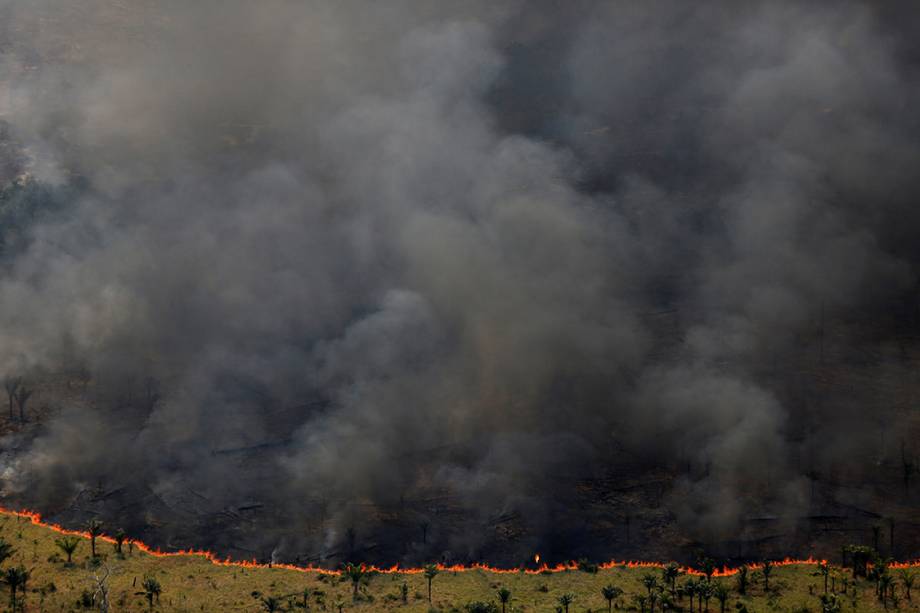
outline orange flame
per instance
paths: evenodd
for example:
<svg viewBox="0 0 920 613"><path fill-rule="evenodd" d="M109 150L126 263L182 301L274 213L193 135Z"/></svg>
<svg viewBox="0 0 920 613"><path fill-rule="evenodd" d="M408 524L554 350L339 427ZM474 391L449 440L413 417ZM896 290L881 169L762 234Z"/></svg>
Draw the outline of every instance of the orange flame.
<svg viewBox="0 0 920 613"><path fill-rule="evenodd" d="M198 556L216 565L246 568L278 568L305 573L316 573L330 575L341 575L341 570L333 570L312 565L303 566L281 563L261 563L254 560L233 560L229 558L221 558L212 552L191 549L165 553L138 540L128 539L126 543L131 543L142 552L157 557ZM578 564L574 561L560 563L550 566L545 563L540 564L540 554L535 554L534 559L537 568L499 568L480 563L447 565L437 564L437 570L445 572L460 572L481 571L501 574L522 573L530 575L578 570ZM66 535L73 535L88 539L90 535L83 531L67 529L59 525L43 521L39 513L26 510L13 510L0 506L0 513L30 520L32 524ZM618 568L641 568L660 569L665 567L666 563L649 561L612 561L598 565L603 570ZM369 571L386 574L422 574L425 568L403 568L395 564L389 567L361 566ZM810 557L805 559L788 558L773 562L773 566L812 565L827 564L826 560ZM738 567L723 567L712 573L716 577L728 577L738 573ZM890 563L889 568L920 567L920 559ZM680 567L685 574L700 576L705 575L702 571L689 567ZM101 534L97 539L110 543L115 543L115 538ZM752 563L747 566L755 570L763 567L763 563Z"/></svg>

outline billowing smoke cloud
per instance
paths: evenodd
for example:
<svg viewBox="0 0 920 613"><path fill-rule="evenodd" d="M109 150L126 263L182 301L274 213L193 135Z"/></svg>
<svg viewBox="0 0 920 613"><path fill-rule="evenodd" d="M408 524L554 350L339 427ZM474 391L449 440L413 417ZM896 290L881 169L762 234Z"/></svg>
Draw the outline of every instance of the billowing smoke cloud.
<svg viewBox="0 0 920 613"><path fill-rule="evenodd" d="M8 497L75 520L92 511L152 538L297 559L520 559L539 547L560 556L615 554L657 542L654 535L592 540L588 518L611 526L639 516L677 530L684 542L716 543L740 532L749 516L807 514L810 480L824 470L860 474L880 432L893 458L903 418L870 410L826 383L853 364L848 352L897 342L910 318L880 318L915 297L918 133L910 111L918 100L910 21L860 4L587 3L577 12L554 3L294 2L88 2L75 11L63 2L3 2L1 76L6 148L21 142L25 157L10 162L0 280L0 370L36 385L43 425L8 436L3 485ZM663 483L657 502L610 495L609 480ZM583 507L582 487L594 488L602 509ZM879 318L878 326L853 326L859 316ZM878 363L879 372L893 373L903 366Z"/></svg>

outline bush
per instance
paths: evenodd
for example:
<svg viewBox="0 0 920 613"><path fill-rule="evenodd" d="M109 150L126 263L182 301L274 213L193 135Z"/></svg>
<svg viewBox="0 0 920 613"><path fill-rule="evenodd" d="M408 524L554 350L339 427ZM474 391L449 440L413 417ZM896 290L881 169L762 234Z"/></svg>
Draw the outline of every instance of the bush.
<svg viewBox="0 0 920 613"><path fill-rule="evenodd" d="M498 609L494 603L490 603L479 601L468 603L465 607L466 613L497 613Z"/></svg>

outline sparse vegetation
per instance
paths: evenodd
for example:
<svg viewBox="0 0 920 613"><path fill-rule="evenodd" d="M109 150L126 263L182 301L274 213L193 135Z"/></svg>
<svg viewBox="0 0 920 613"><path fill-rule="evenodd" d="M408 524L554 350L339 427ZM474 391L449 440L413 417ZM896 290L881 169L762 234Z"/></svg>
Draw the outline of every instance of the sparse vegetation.
<svg viewBox="0 0 920 613"><path fill-rule="evenodd" d="M122 612L177 611L183 613L218 611L314 611L368 613L391 610L401 613L456 612L553 613L557 611L574 613L627 610L663 613L668 611L772 613L776 611L843 612L875 613L887 610L910 610L907 584L914 585L913 569L891 569L885 560L870 560L869 567L886 569L877 577L829 581L827 595L814 577L824 575L819 566L769 566L769 591L760 577L746 586L747 594L733 600L745 571L741 570L732 577L687 576L674 578L669 564L656 571L618 567L591 573L580 572L492 574L481 570L458 572L431 567L415 574L382 573L369 583L367 566L359 581L359 597L355 600L352 574L335 576L276 568L249 568L214 565L198 556L156 557L142 553L104 561L101 555L94 560L87 545L84 564L72 553L74 564L65 564L60 543L73 541L78 553L84 537L63 535L14 517L0 524L0 572L9 598L15 588L16 611L20 611L27 594L26 610L63 611L100 610L104 601L110 610ZM425 590L436 576L439 587L429 600ZM829 565L829 578L846 571L840 566ZM12 547L10 543L29 543L29 547ZM27 590L20 571L26 573Z"/></svg>
<svg viewBox="0 0 920 613"><path fill-rule="evenodd" d="M75 536L64 536L55 540L55 545L67 556L66 563L68 566L72 565L72 556L79 545L81 539Z"/></svg>

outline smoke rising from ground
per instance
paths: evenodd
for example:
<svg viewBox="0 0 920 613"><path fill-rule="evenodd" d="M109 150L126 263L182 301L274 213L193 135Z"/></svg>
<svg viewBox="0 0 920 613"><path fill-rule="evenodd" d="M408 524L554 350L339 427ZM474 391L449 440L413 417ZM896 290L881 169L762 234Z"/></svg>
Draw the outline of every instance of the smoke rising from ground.
<svg viewBox="0 0 920 613"><path fill-rule="evenodd" d="M218 508L249 499L267 502L290 518L284 553L347 551L379 523L369 510L445 494L466 526L481 526L506 513L527 518L526 551L550 540L558 505L578 480L606 470L612 449L624 449L647 464L681 468L663 500L689 538L718 541L765 508L806 508L806 470L799 459L817 442L790 433L832 411L838 416L821 436L848 444L838 454L820 445L815 462L837 465L867 447L870 411L801 401L789 391L800 384L781 368L799 358L820 322L856 312L883 312L916 298L916 251L917 75L909 18L861 4L583 3L468 2L458 6L411 2L89 2L77 13L62 3L8 0L0 4L5 122L33 156L33 180L53 186L83 186L62 210L28 225L22 248L5 256L0 281L0 369L11 375L83 372L90 383L6 464L5 492L57 511L86 486L142 483L162 498L190 489ZM409 558L487 556L489 535L471 528L448 530L435 512L416 519L432 531L399 555ZM255 446L264 456L250 465L236 451Z"/></svg>

